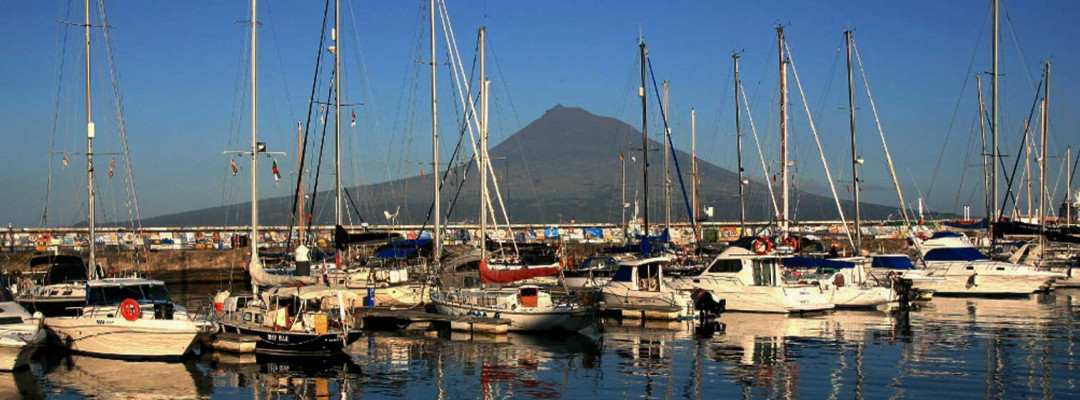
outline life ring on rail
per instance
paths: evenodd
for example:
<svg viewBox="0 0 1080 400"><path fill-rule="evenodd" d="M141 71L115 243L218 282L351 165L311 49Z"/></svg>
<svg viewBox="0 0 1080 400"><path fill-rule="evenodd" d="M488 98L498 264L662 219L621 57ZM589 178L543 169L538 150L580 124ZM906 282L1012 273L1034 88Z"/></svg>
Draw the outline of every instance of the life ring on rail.
<svg viewBox="0 0 1080 400"><path fill-rule="evenodd" d="M134 299L130 298L125 298L120 304L120 310L121 314L126 320L131 321L135 321L140 317L141 313L141 307Z"/></svg>
<svg viewBox="0 0 1080 400"><path fill-rule="evenodd" d="M51 242L51 238L50 234L46 233L40 234L36 241L37 245L42 246L48 246Z"/></svg>
<svg viewBox="0 0 1080 400"><path fill-rule="evenodd" d="M756 254L762 255L767 253L772 250L772 242L766 237L762 236L755 240L752 244L752 249Z"/></svg>
<svg viewBox="0 0 1080 400"><path fill-rule="evenodd" d="M928 234L925 232L919 232L915 235L921 240L927 240L930 238Z"/></svg>
<svg viewBox="0 0 1080 400"><path fill-rule="evenodd" d="M798 247L798 240L793 237L789 237L785 239L784 238L783 243L784 245L791 248L791 251L796 251Z"/></svg>

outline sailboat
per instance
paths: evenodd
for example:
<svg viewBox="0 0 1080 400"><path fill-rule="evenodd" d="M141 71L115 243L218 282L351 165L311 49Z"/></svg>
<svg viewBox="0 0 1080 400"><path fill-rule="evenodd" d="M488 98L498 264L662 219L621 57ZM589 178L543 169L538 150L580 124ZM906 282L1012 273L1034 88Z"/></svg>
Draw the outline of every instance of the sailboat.
<svg viewBox="0 0 1080 400"><path fill-rule="evenodd" d="M89 253L84 302L75 311L75 315L44 318L45 325L56 334L60 342L76 352L108 357L152 358L175 359L186 353L199 331L198 326L189 317L185 308L173 302L163 281L138 278L100 278L95 255L95 211L93 153L92 142L96 134L90 112L90 39L89 0L85 5L86 68L87 150L87 180L89 235Z"/></svg>
<svg viewBox="0 0 1080 400"><path fill-rule="evenodd" d="M41 314L32 315L16 302L13 295L7 288L0 285L0 371L10 371L26 366L35 350L45 339L45 330L42 325Z"/></svg>
<svg viewBox="0 0 1080 400"><path fill-rule="evenodd" d="M509 331L546 331L559 330L575 332L587 327L591 322L592 310L575 298L555 296L543 288L533 285L523 285L516 287L494 288L458 288L446 291L432 293L430 299L438 313L453 316L478 316L504 319L510 321ZM485 74L484 50L486 29L482 26L479 30L480 101L481 107L479 132L480 144L477 153L477 165L480 171L480 202L479 273L482 282L486 284L508 284L538 277L556 275L559 271L558 264L533 266L527 265L520 256L493 258L489 257L487 234L487 219L489 208L487 180L490 165L487 150L488 91L489 83ZM432 24L434 24L434 0L432 2ZM493 260L498 266L489 265Z"/></svg>
<svg viewBox="0 0 1080 400"><path fill-rule="evenodd" d="M259 237L257 171L258 157L266 151L265 145L257 141L257 34L257 0L252 0L251 14L252 123L251 150L240 153L251 156L251 252L248 266L253 288L270 287L260 296L249 294L234 295L226 290L215 295L216 321L222 332L258 337L254 350L259 353L296 356L327 356L341 353L346 346L359 338L359 332L350 330L350 319L345 311L347 305L345 292L321 286L318 277L269 274L264 268L258 254L258 241ZM336 9L340 10L339 1Z"/></svg>

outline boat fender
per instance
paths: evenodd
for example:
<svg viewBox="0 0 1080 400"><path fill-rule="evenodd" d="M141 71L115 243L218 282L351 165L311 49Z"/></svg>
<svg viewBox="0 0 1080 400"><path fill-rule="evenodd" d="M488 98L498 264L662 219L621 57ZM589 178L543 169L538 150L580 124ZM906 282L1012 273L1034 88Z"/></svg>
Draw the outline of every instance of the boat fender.
<svg viewBox="0 0 1080 400"><path fill-rule="evenodd" d="M130 298L126 298L121 302L120 306L120 310L121 314L126 320L130 321L134 321L138 319L141 314L141 310L140 306L134 299Z"/></svg>
<svg viewBox="0 0 1080 400"><path fill-rule="evenodd" d="M762 255L767 253L772 250L772 244L767 237L762 236L755 240L752 244L752 249L756 254Z"/></svg>

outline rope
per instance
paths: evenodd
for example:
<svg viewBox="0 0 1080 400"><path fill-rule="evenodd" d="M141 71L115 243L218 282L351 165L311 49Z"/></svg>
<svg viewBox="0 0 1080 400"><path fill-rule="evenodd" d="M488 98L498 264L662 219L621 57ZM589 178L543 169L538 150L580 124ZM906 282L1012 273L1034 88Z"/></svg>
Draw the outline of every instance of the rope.
<svg viewBox="0 0 1080 400"><path fill-rule="evenodd" d="M766 162L764 157L753 116L750 110L750 106L746 94L745 89L739 81L738 84L740 88L740 92L746 111L751 130L753 134L754 142L765 177L765 186L767 187L774 213L773 216L774 220L779 218L780 213L779 208L774 191L773 186L769 180L769 174Z"/></svg>
<svg viewBox="0 0 1080 400"><path fill-rule="evenodd" d="M650 77L652 81L654 90L659 106L665 131L664 135L669 147L676 170L685 206L688 213L692 215L691 208L685 186L683 177L678 160L676 150L671 138L671 129L668 122L657 84L656 83L655 74L651 64L651 60L646 53L646 61L649 67ZM694 233L695 240L700 237L696 223L690 223Z"/></svg>

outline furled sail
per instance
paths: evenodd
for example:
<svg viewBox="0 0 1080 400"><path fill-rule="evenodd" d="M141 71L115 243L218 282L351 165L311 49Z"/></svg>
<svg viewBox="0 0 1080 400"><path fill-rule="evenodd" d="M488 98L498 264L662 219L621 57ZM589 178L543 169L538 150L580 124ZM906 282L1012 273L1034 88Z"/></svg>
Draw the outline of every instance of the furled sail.
<svg viewBox="0 0 1080 400"><path fill-rule="evenodd" d="M482 282L487 283L510 283L532 278L556 275L560 272L558 267L531 267L525 266L517 267L517 266L504 269L493 269L488 266L487 260L480 260L479 272Z"/></svg>

